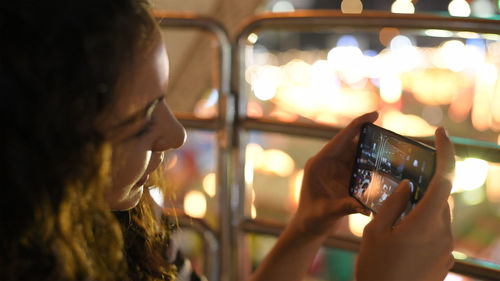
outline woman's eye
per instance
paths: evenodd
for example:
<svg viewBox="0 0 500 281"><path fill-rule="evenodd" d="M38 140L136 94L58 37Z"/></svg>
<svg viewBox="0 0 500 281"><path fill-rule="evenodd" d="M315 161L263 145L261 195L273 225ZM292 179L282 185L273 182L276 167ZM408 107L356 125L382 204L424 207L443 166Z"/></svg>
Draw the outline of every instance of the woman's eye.
<svg viewBox="0 0 500 281"><path fill-rule="evenodd" d="M153 124L152 120L150 120L143 128L134 135L134 137L138 138L142 137L150 132Z"/></svg>

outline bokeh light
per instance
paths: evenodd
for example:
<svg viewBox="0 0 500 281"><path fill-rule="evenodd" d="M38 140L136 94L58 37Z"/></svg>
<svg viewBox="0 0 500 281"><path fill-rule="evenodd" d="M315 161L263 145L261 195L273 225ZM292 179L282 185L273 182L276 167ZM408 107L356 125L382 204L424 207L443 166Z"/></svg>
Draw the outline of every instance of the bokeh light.
<svg viewBox="0 0 500 281"><path fill-rule="evenodd" d="M468 17L471 13L471 9L467 1L463 0L453 0L449 3L448 8L449 13L451 16L460 17Z"/></svg>
<svg viewBox="0 0 500 281"><path fill-rule="evenodd" d="M209 197L213 198L216 194L216 174L214 173L209 173L203 178L203 182L202 183L204 191L206 192Z"/></svg>
<svg viewBox="0 0 500 281"><path fill-rule="evenodd" d="M363 9L363 5L361 1L359 0L342 0L341 5L341 9L342 13L351 14L357 14L361 13Z"/></svg>
<svg viewBox="0 0 500 281"><path fill-rule="evenodd" d="M486 186L486 194L489 201L493 203L500 203L500 164L494 163L496 164L490 163L488 169L488 174Z"/></svg>
<svg viewBox="0 0 500 281"><path fill-rule="evenodd" d="M281 12L291 12L295 11L295 9L293 5L290 1L277 1L272 7L272 12L278 13Z"/></svg>
<svg viewBox="0 0 500 281"><path fill-rule="evenodd" d="M391 6L391 12L394 13L407 14L411 14L415 13L415 8L411 0L395 0L395 1Z"/></svg>
<svg viewBox="0 0 500 281"><path fill-rule="evenodd" d="M366 225L370 222L373 217L372 215L370 216L366 216L362 214L352 214L348 216L348 219L349 229L352 234L358 237L362 237L363 231Z"/></svg>
<svg viewBox="0 0 500 281"><path fill-rule="evenodd" d="M468 158L462 161L456 161L456 169L455 178L453 184L452 193L456 193L478 189L485 183L488 173L488 162L480 159L472 158Z"/></svg>
<svg viewBox="0 0 500 281"><path fill-rule="evenodd" d="M291 179L290 184L291 188L292 204L294 207L298 206L299 201L300 199L300 195L302 184L304 173L304 169L300 169Z"/></svg>
<svg viewBox="0 0 500 281"><path fill-rule="evenodd" d="M160 188L156 186L151 186L149 189L149 193L154 202L159 206L164 207L164 195Z"/></svg>
<svg viewBox="0 0 500 281"><path fill-rule="evenodd" d="M185 214L194 218L202 218L205 216L207 208L207 204L205 196L200 191L194 190L190 190L186 195L184 199L184 210Z"/></svg>

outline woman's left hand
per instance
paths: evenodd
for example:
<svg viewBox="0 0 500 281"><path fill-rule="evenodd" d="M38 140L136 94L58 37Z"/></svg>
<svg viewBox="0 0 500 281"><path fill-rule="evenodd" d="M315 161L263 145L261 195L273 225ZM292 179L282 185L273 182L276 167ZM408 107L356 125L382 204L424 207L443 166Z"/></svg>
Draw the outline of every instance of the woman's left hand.
<svg viewBox="0 0 500 281"><path fill-rule="evenodd" d="M342 216L356 212L369 212L362 205L349 195L348 187L356 154L357 142L356 138L363 124L377 120L378 113L373 112L357 118L341 131L314 156L307 161L304 170L304 175L298 209L291 221L281 234L273 248L249 279L253 281L274 280L303 280L309 266L314 257L328 235Z"/></svg>
<svg viewBox="0 0 500 281"><path fill-rule="evenodd" d="M297 229L305 235L320 236L327 236L335 227L341 217L348 214L359 212L369 215L369 210L363 207L359 202L349 195L349 185L352 174L352 169L355 159L357 144L357 138L363 124L369 122L374 122L378 118L378 113L373 112L361 116L355 119L322 148L317 154L308 160L305 166L299 205L296 213L291 222Z"/></svg>

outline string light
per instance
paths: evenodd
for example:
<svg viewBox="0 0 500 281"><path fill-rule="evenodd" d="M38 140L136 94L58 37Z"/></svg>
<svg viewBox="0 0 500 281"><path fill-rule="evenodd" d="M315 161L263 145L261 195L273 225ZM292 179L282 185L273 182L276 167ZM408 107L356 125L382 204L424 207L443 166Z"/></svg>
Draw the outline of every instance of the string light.
<svg viewBox="0 0 500 281"><path fill-rule="evenodd" d="M488 172L488 163L484 160L473 158L468 158L463 161L456 161L456 172L452 190L451 193L456 193L465 191L469 191L473 190L478 189L484 184L487 178Z"/></svg>
<svg viewBox="0 0 500 281"><path fill-rule="evenodd" d="M495 14L495 10L496 8L492 1L490 0L476 0L471 3L471 5L472 15L485 18L491 17Z"/></svg>
<svg viewBox="0 0 500 281"><path fill-rule="evenodd" d="M189 216L196 218L202 218L205 216L207 207L207 203L204 195L199 191L193 190L189 192L185 195L184 202L184 212Z"/></svg>
<svg viewBox="0 0 500 281"><path fill-rule="evenodd" d="M415 9L413 3L410 1L412 0L396 0L391 6L391 11L392 13L407 14L413 14L415 13Z"/></svg>
<svg viewBox="0 0 500 281"><path fill-rule="evenodd" d="M363 5L361 1L359 0L343 0L341 4L341 9L342 13L357 14L361 13L363 9Z"/></svg>
<svg viewBox="0 0 500 281"><path fill-rule="evenodd" d="M272 12L276 13L285 12L291 12L295 11L295 9L292 3L288 1L279 1L275 3L272 8Z"/></svg>
<svg viewBox="0 0 500 281"><path fill-rule="evenodd" d="M451 16L460 17L468 17L471 13L471 9L468 3L464 0L453 0L449 3L448 8L449 13Z"/></svg>
<svg viewBox="0 0 500 281"><path fill-rule="evenodd" d="M208 173L203 179L202 183L204 191L206 192L209 197L213 198L216 194L216 177L215 173Z"/></svg>

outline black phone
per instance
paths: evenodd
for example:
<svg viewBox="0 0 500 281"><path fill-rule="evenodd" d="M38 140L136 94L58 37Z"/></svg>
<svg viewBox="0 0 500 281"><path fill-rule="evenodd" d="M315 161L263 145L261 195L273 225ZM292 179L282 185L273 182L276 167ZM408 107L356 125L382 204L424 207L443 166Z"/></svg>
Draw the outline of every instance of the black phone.
<svg viewBox="0 0 500 281"><path fill-rule="evenodd" d="M370 123L366 123L361 128L355 162L349 188L349 193L372 212L377 213L386 199L398 186L403 179L409 179L413 185L411 198L402 216L407 215L424 194L435 170L436 153L435 149L429 146Z"/></svg>

